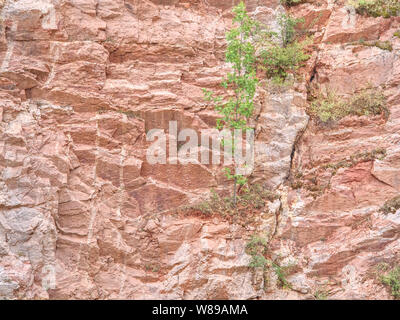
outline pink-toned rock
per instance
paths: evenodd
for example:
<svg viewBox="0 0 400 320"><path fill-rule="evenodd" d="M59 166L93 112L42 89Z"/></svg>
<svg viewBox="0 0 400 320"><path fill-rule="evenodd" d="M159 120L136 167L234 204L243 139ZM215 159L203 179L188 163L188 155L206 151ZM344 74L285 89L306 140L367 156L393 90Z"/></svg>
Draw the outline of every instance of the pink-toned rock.
<svg viewBox="0 0 400 320"><path fill-rule="evenodd" d="M215 126L218 114L204 101L202 87L221 93L219 82L229 68L224 62L225 34L232 24L231 7L239 1L195 0L60 0L1 1L0 58L0 298L14 299L313 299L317 291L326 290L333 299L390 299L390 293L374 276L379 262L398 263L400 223L398 213L385 215L380 210L384 203L399 194L400 64L398 57L400 41L394 34L400 27L398 18L389 19L361 17L341 2L310 1L287 10L306 21L303 26L315 35L312 58L301 71L307 81L348 96L370 84L383 88L390 114L387 120L382 117L347 117L332 125L318 126L305 112L308 97L305 83L273 91L263 84L257 92L254 125L256 129L256 164L251 180L278 194L278 199L267 203L262 212L231 218L232 223L220 216L175 210L207 198L212 188L228 193L231 189L220 167L197 164L151 166L146 159L146 133L154 127L168 131L170 121L177 121L178 129L191 128L198 132ZM249 268L251 258L246 252L246 244L255 233L268 240L268 258L286 269L292 290L283 290L272 267L265 270ZM246 5L251 15L276 30L277 16L285 10L278 0L248 0ZM354 155L385 148L386 156L345 165ZM358 43L361 39L375 41L391 41L392 51ZM293 177L300 180L294 190Z"/></svg>

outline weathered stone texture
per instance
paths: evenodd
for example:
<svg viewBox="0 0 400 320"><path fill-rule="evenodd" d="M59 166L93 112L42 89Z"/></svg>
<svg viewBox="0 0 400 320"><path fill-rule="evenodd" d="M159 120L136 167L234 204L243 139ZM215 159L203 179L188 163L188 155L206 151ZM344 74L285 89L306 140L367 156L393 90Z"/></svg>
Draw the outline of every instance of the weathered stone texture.
<svg viewBox="0 0 400 320"><path fill-rule="evenodd" d="M0 298L135 299L310 299L317 290L329 290L332 298L369 299L389 298L388 291L368 275L379 262L393 262L399 259L400 214L385 215L379 211L381 205L400 193L400 38L392 36L400 27L400 18L362 18L345 6L328 1L306 3L292 9L295 14L306 18L306 25L315 35L313 57L301 72L305 79L348 95L369 84L382 87L388 99L390 119L346 117L333 127L320 127L306 115L307 95L305 83L277 92L260 89L257 95L256 164L252 180L280 193L280 199L268 205L270 211L261 213L254 224L244 225L229 223L218 217L181 216L174 209L202 198L213 188L225 188L230 185L221 175L221 166L191 164L183 167L174 165L152 166L146 162L146 132L153 128L168 129L169 120L177 120L179 128L207 129L215 124L216 114L203 100L202 88L218 90L221 77L228 67L224 62L225 33L231 24L230 8L238 1L126 0L5 0L2 7L0 35ZM250 234L269 231L271 257L293 267L288 279L293 290L280 289L273 271L266 277L248 268L250 258L244 251ZM335 163L360 152L369 152L378 148L386 149L387 157L359 163L349 168L340 168L333 177L320 168L326 164ZM247 1L248 9L258 19L276 28L276 15L284 11L278 0ZM303 188L292 190L289 179L298 171L320 183L330 184L314 198ZM358 44L359 39L390 41L394 47L391 52Z"/></svg>

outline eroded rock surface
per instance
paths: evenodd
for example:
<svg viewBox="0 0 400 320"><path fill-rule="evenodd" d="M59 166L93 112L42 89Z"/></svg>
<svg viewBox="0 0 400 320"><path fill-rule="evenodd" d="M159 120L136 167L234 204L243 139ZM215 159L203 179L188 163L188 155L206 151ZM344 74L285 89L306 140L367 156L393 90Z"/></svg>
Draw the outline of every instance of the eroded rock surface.
<svg viewBox="0 0 400 320"><path fill-rule="evenodd" d="M248 224L231 223L220 217L187 216L174 213L175 209L204 198L212 188L224 189L230 186L221 172L221 165L151 166L146 161L146 132L154 128L168 129L169 121L177 121L179 128L207 129L214 126L217 115L203 100L202 87L219 91L220 79L228 67L224 62L225 33L231 25L231 1L63 0L1 0L0 60L0 298L135 299L311 299L318 290L329 291L329 297L340 299L388 299L390 294L372 275L378 263L399 261L400 212L386 216L380 209L384 203L400 194L400 39L393 35L400 27L398 16L389 19L361 17L342 2L321 1L302 4L292 9L295 15L305 17L305 25L314 35L314 51L306 67L300 71L304 81L286 89L270 92L265 86L257 92L256 163L251 182L262 184L280 195L279 200L267 204L266 209ZM307 99L306 83L331 88L346 96L368 85L382 88L388 100L389 120L378 117L347 117L333 126L322 126L310 120L306 113ZM245 251L246 244L252 234L267 234L270 258L291 269L287 277L292 289L282 289L273 270L266 275L248 267L251 258ZM245 3L253 16L275 28L277 15L285 10L277 0L256 0ZM361 161L349 167L341 167L333 174L327 166L375 149L385 149L387 156ZM393 51L359 44L359 39L391 41ZM295 189L291 183L300 172L302 186Z"/></svg>

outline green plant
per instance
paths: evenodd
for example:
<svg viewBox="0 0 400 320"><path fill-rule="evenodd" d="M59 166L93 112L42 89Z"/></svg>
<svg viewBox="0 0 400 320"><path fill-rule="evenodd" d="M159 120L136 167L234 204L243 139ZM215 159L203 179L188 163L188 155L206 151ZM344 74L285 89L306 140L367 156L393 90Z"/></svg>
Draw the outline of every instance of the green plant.
<svg viewBox="0 0 400 320"><path fill-rule="evenodd" d="M280 266L277 262L266 259L265 257L266 253L267 255L268 245L267 241L263 238L257 235L253 235L249 241L246 246L246 253L251 256L251 260L248 267L255 268L260 268L264 270L271 266L278 278L278 282L281 287L291 289L292 287L290 283L286 279L288 271L291 266L284 267Z"/></svg>
<svg viewBox="0 0 400 320"><path fill-rule="evenodd" d="M355 94L351 97L347 99L338 96L333 91L329 91L326 93L319 92L315 98L311 103L308 111L313 116L325 123L327 122L339 120L349 115L362 116L378 115L383 114L386 119L389 115L389 111L386 104L386 99L381 90L370 88L366 88Z"/></svg>
<svg viewBox="0 0 400 320"><path fill-rule="evenodd" d="M372 47L377 47L383 50L390 51L390 52L393 51L393 47L390 41L379 41L381 40L373 41L366 41L362 39L361 38L358 42L358 44L365 46Z"/></svg>
<svg viewBox="0 0 400 320"><path fill-rule="evenodd" d="M299 42L296 40L297 36L295 28L296 25L304 21L303 19L297 19L285 14L283 14L278 17L279 33L275 34L272 34L272 40L265 43L260 53L263 66L262 68L266 70L267 77L272 79L275 84L283 84L289 74L294 74L303 63L311 57L305 53L304 49L308 45L308 41Z"/></svg>
<svg viewBox="0 0 400 320"><path fill-rule="evenodd" d="M388 18L392 16L399 16L400 12L400 2L397 0L352 0L348 3L355 7L357 13L361 15L365 15L375 17L381 17Z"/></svg>
<svg viewBox="0 0 400 320"><path fill-rule="evenodd" d="M268 260L263 256L266 254L267 250L267 241L263 238L259 236L255 235L253 235L248 243L247 242L246 249L246 253L250 255L251 256L251 260L249 266L249 267L256 268L261 268L265 269L268 264Z"/></svg>
<svg viewBox="0 0 400 320"><path fill-rule="evenodd" d="M222 117L217 122L217 128L220 130L225 128L230 130L239 129L248 129L248 122L253 113L254 105L253 100L258 82L256 74L256 49L252 41L252 36L258 31L258 23L249 17L246 11L244 3L240 2L233 10L234 15L233 22L237 25L229 31L226 36L227 43L226 56L226 62L231 64L233 71L229 72L223 80L222 85L226 91L230 90L234 90L234 97L225 99L221 96L214 96L214 92L203 89L205 95L205 99L213 103L215 108ZM233 188L233 203L236 207L237 197L237 185L244 185L246 181L242 174L237 174L238 164L234 161L234 168L235 172L231 173L230 169L226 167L226 176L234 181ZM236 144L235 137L230 141L224 140L223 143L232 144L232 153Z"/></svg>
<svg viewBox="0 0 400 320"><path fill-rule="evenodd" d="M393 47L390 41L377 41L373 43L373 45L383 50L390 51L390 52L393 51Z"/></svg>
<svg viewBox="0 0 400 320"><path fill-rule="evenodd" d="M319 120L323 122L327 122L331 120L339 120L343 115L342 109L343 107L343 100L338 97L333 91L329 91L325 94L323 93L319 93L315 100L312 102L309 110L312 115L316 116Z"/></svg>
<svg viewBox="0 0 400 320"><path fill-rule="evenodd" d="M327 291L323 290L317 290L314 294L314 298L317 300L327 300L327 297L328 299L329 293Z"/></svg>
<svg viewBox="0 0 400 320"><path fill-rule="evenodd" d="M396 266L379 277L382 283L390 288L392 296L397 299L400 298L400 266ZM386 269L388 268L384 268L382 269Z"/></svg>
<svg viewBox="0 0 400 320"><path fill-rule="evenodd" d="M395 37L400 38L400 29L398 30L394 33L394 35Z"/></svg>
<svg viewBox="0 0 400 320"><path fill-rule="evenodd" d="M367 88L352 96L348 101L349 105L346 109L346 113L358 116L366 116L384 114L386 118L389 112L387 108L386 102L386 98L381 90L372 88Z"/></svg>
<svg viewBox="0 0 400 320"><path fill-rule="evenodd" d="M224 217L235 215L248 215L253 211L259 211L263 209L267 201L273 201L279 198L278 195L264 188L260 185L256 184L249 186L245 186L237 193L237 205L235 206L231 197L222 197L212 189L210 199L195 205L185 207L184 211L197 211L205 215L219 214Z"/></svg>
<svg viewBox="0 0 400 320"><path fill-rule="evenodd" d="M296 36L296 31L295 27L300 23L304 23L304 18L293 18L292 16L285 14L280 14L277 19L279 27L280 38L282 42L282 47L286 47L295 40Z"/></svg>
<svg viewBox="0 0 400 320"><path fill-rule="evenodd" d="M283 5L290 6L288 7L293 6L303 3L304 3L307 1L305 0L280 0L280 3Z"/></svg>
<svg viewBox="0 0 400 320"><path fill-rule="evenodd" d="M273 268L278 278L278 281L280 285L284 288L291 289L292 287L290 283L288 282L286 278L287 274L287 269L290 267L282 267L277 264L278 263L273 262L272 265Z"/></svg>
<svg viewBox="0 0 400 320"><path fill-rule="evenodd" d="M381 209L381 213L382 212L385 214L393 214L397 212L400 208L400 195L392 199L387 201Z"/></svg>

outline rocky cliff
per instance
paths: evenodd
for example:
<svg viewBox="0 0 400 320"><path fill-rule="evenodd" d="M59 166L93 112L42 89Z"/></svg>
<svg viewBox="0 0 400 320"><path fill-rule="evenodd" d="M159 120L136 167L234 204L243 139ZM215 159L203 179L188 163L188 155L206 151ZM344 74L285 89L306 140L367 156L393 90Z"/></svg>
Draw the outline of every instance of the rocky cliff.
<svg viewBox="0 0 400 320"><path fill-rule="evenodd" d="M385 212L382 207L400 194L400 37L395 34L400 28L400 17L371 17L360 15L344 1L309 1L291 8L280 5L279 0L246 0L247 9L254 18L275 28L277 15L287 10L305 19L304 27L312 38L311 56L294 85L276 90L261 86L257 94L257 116L255 120L258 153L251 181L262 185L276 194L261 212L238 219L180 211L176 208L205 199L212 188L222 190L228 186L220 166L195 164L151 166L146 162L146 132L153 128L167 129L169 121L176 120L180 128L206 129L214 126L217 115L203 99L202 88L218 90L221 78L228 67L224 62L225 34L232 24L231 9L235 1L198 0L1 0L0 53L0 298L11 299L152 299L312 299L322 294L333 299L390 299L390 291L377 280L376 267L384 263L393 267L400 259L400 212L397 207ZM387 102L388 116L348 116L328 126L307 115L312 87L329 88L348 98L367 85L382 90ZM265 235L269 257L275 266L264 270L249 267L250 257L245 247L254 234ZM391 50L386 50L378 44L390 42ZM285 268L285 281L280 275Z"/></svg>

